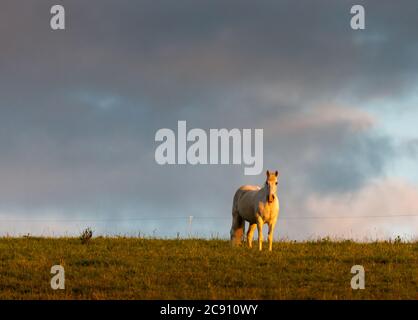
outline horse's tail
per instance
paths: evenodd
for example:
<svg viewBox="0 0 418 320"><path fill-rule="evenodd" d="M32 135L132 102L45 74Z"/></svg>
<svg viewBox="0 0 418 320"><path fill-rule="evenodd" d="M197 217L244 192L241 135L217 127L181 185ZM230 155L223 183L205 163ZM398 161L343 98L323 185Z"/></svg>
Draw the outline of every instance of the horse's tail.
<svg viewBox="0 0 418 320"><path fill-rule="evenodd" d="M233 198L232 212L233 216L235 211L236 213L238 210L238 203L240 196L241 192L240 191L242 190L237 190L235 193L234 197Z"/></svg>
<svg viewBox="0 0 418 320"><path fill-rule="evenodd" d="M233 199L232 212L232 216L239 215L238 205L241 197L244 192L242 189L238 189L235 194Z"/></svg>

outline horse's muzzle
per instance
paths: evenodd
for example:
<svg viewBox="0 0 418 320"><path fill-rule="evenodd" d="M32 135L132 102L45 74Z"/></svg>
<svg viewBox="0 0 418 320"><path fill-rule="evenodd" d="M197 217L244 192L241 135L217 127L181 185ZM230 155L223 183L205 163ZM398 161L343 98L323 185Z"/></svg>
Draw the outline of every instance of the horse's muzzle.
<svg viewBox="0 0 418 320"><path fill-rule="evenodd" d="M273 202L275 197L273 196L275 195L268 195L267 198L268 203L272 203Z"/></svg>

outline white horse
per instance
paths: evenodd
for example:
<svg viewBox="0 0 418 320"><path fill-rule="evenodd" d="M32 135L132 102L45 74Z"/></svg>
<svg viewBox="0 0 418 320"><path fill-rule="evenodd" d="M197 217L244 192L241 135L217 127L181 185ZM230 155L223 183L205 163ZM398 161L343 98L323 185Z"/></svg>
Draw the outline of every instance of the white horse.
<svg viewBox="0 0 418 320"><path fill-rule="evenodd" d="M263 188L257 186L245 185L239 188L234 195L232 211L232 225L230 233L231 237L231 241L233 245L241 244L245 228L245 221L248 221L250 225L247 234L247 243L250 248L252 247L253 235L257 226L258 230L258 240L259 250L262 250L262 245L263 239L262 228L264 224L268 224L269 229L268 233L269 251L272 250L273 235L279 212L279 200L277 196L277 189L278 171L272 173L267 170L266 175L267 175L265 184Z"/></svg>

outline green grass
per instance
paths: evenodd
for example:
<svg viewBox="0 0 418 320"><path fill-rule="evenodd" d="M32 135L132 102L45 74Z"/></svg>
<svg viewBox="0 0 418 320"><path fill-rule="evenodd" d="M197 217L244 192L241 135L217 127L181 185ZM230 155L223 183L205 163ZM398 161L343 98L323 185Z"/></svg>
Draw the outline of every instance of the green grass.
<svg viewBox="0 0 418 320"><path fill-rule="evenodd" d="M94 238L89 244L82 244L78 238L0 238L0 299L418 299L418 243L393 243L387 242L363 243L322 241L297 243L291 242L279 242L274 244L273 252L264 251L260 252L256 248L250 249L244 247L232 248L226 240L169 240L126 238ZM366 271L366 290L352 290L350 284L351 277L350 268L356 264L363 265ZM51 266L59 263L65 268L66 290L52 290L50 286Z"/></svg>

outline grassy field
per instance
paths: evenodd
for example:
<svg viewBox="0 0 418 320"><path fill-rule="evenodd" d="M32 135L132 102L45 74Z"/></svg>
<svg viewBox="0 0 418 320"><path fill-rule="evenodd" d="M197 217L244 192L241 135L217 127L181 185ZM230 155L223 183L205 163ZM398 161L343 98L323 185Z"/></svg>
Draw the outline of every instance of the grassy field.
<svg viewBox="0 0 418 320"><path fill-rule="evenodd" d="M274 244L273 252L263 251L243 247L231 248L227 241L217 240L169 240L126 238L93 238L89 244L83 244L76 238L0 238L0 299L7 299L418 299L418 243L391 243L387 242L363 243L322 241L297 243L291 242L279 242ZM350 284L351 277L350 268L357 264L363 265L366 271L366 290L352 290ZM55 263L65 267L65 290L52 290L50 286L50 269Z"/></svg>

